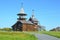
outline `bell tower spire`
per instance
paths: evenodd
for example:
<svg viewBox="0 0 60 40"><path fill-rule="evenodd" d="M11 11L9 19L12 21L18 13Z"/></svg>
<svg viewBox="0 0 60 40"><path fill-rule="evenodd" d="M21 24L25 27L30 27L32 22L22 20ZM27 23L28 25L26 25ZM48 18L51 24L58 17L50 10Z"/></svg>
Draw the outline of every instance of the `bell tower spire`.
<svg viewBox="0 0 60 40"><path fill-rule="evenodd" d="M22 2L21 4L21 8L20 13L26 13L24 11L23 4Z"/></svg>
<svg viewBox="0 0 60 40"><path fill-rule="evenodd" d="M19 16L18 20L26 20L25 16L28 14L25 14L23 6L23 3L21 3L21 9L19 13L20 14L16 14Z"/></svg>
<svg viewBox="0 0 60 40"><path fill-rule="evenodd" d="M34 18L34 10L32 10L32 18Z"/></svg>

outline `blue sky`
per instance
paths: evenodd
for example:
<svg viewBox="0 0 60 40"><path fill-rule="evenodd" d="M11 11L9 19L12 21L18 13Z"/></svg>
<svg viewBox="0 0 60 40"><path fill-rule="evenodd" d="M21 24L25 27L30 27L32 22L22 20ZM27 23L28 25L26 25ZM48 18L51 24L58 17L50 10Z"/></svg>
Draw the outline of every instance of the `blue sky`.
<svg viewBox="0 0 60 40"><path fill-rule="evenodd" d="M27 14L27 18L31 18L30 17L32 14L32 9L36 10L33 12L36 14L34 14L36 18L36 20L37 18L40 23L40 25L42 25L46 27L46 30L51 30L49 29L56 28L58 26L60 26L60 0L0 0L0 28L9 27L10 27L15 23L16 23L18 16L15 14L18 14L20 11L22 1L23 2L25 13Z"/></svg>

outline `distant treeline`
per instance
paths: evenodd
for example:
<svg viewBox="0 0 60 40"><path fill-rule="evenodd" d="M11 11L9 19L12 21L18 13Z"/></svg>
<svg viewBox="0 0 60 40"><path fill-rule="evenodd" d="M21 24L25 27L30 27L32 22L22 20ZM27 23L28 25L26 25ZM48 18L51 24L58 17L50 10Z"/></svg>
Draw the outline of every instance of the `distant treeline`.
<svg viewBox="0 0 60 40"><path fill-rule="evenodd" d="M12 31L12 28L0 28L0 31Z"/></svg>
<svg viewBox="0 0 60 40"><path fill-rule="evenodd" d="M60 31L60 27L57 27L50 30L51 31Z"/></svg>

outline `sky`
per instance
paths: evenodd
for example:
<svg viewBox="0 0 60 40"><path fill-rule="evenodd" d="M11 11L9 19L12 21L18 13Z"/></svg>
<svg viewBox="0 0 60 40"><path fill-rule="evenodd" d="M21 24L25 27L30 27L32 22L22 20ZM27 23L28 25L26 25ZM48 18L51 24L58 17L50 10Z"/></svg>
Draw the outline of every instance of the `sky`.
<svg viewBox="0 0 60 40"><path fill-rule="evenodd" d="M17 20L18 16L16 15L20 12L21 6L22 1L23 3L24 10L27 15L26 18L27 16L27 20L31 17L33 8L34 10L34 14L36 19L38 19L40 25L45 26L46 30L51 30L49 29L55 28L59 26L60 26L60 0L0 0L0 28L4 28L6 27L10 28L8 27L12 28L10 27L17 22Z"/></svg>

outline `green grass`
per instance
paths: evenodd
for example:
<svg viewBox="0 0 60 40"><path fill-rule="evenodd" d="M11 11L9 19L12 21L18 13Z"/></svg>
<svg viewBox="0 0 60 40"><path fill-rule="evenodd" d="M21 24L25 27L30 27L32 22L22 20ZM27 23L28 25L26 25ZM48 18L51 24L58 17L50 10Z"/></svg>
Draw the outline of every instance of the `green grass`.
<svg viewBox="0 0 60 40"><path fill-rule="evenodd" d="M37 39L34 35L25 33L23 32L0 32L0 40L37 40Z"/></svg>
<svg viewBox="0 0 60 40"><path fill-rule="evenodd" d="M46 34L57 37L58 38L60 38L60 32L50 31L42 31L44 32L39 32L45 34Z"/></svg>

